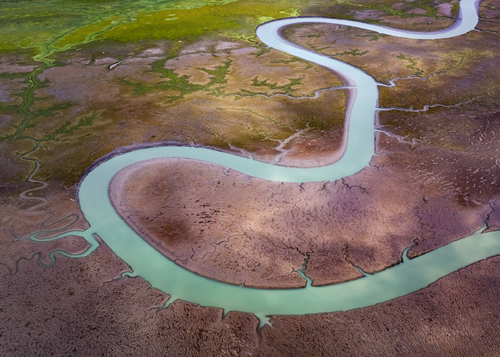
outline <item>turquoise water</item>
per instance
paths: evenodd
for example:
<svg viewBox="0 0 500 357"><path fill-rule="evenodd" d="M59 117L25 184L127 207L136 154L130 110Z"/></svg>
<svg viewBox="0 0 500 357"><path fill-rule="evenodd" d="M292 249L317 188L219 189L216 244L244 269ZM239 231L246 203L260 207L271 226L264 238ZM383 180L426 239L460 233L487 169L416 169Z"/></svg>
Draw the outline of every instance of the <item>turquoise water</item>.
<svg viewBox="0 0 500 357"><path fill-rule="evenodd" d="M217 163L223 160L229 168L249 163L248 159L204 149L181 147L157 147L135 151L115 157L97 166L83 181L79 191L81 207L92 227L113 251L131 267L134 276L141 276L153 286L171 295L173 300L180 299L206 306L219 307L227 311L235 310L253 313L263 321L267 315L282 315L315 313L348 310L371 305L398 297L425 287L440 278L460 268L490 256L500 254L500 232L479 233L452 243L414 259L407 259L402 263L378 273L345 283L326 286L276 290L251 288L227 284L199 276L175 264L149 245L128 226L115 211L109 199L108 186L115 173L133 163L149 159L165 157L189 157ZM247 169L262 168L264 164L260 163L256 166L250 165ZM272 170L266 170L263 175L268 176ZM277 167L279 173L271 173L278 176L282 168Z"/></svg>
<svg viewBox="0 0 500 357"><path fill-rule="evenodd" d="M131 267L134 276L141 276L153 286L171 295L170 301L180 299L206 306L218 307L228 311L234 310L253 313L264 323L268 315L282 315L316 313L346 310L368 306L395 298L423 288L440 278L456 270L480 260L500 253L500 232L483 233L479 232L414 259L405 258L404 262L381 272L348 282L329 286L271 290L251 288L227 284L199 276L175 264L152 247L132 230L115 211L110 201L108 193L110 181L121 169L138 162L155 158L174 157L196 159L225 166L249 175L269 180L292 182L332 181L354 174L369 164L374 152L374 121L378 97L378 88L373 78L356 68L339 61L309 51L292 44L280 36L280 29L293 23L318 22L353 26L401 37L432 39L457 36L473 29L477 23L477 1L463 0L461 4L460 18L454 26L442 31L423 34L390 29L351 21L320 18L299 18L279 20L260 25L256 34L268 45L296 56L319 64L341 74L346 84L356 88L351 96L346 115L347 141L342 158L333 165L306 169L282 167L203 148L183 147L159 147L140 149L119 155L101 163L91 170L81 183L79 194L81 208L91 228L84 233L72 232L64 234L83 235L92 245L91 251L97 246L93 233L97 233L113 251Z"/></svg>

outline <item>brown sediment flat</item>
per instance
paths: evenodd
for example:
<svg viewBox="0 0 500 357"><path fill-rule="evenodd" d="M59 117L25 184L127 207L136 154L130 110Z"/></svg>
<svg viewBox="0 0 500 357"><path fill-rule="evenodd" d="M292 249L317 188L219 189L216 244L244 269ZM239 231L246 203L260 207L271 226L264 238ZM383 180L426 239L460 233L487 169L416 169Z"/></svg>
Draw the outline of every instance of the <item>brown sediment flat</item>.
<svg viewBox="0 0 500 357"><path fill-rule="evenodd" d="M413 257L435 249L457 239L468 236L482 227L485 221L491 216L493 226L494 210L492 205L500 193L500 189L496 183L500 171L494 162L498 159L493 153L498 151L498 143L494 138L500 134L500 127L497 114L484 115L476 117L463 112L459 115L420 115L419 125L425 125L426 120L431 120L439 127L441 123L460 127L464 135L453 138L447 137L434 138L432 134L428 135L426 145L414 145L399 142L396 138L381 133L379 143L381 153L371 163L382 169L394 170L395 166L405 170L408 180L406 184L413 187L421 196L421 204L415 208L415 213L421 226L421 233L416 238L418 245L409 251L409 256ZM490 127L486 132L479 128L484 126ZM461 144L468 149L457 149ZM437 140L439 145L433 144L432 140Z"/></svg>
<svg viewBox="0 0 500 357"><path fill-rule="evenodd" d="M491 23L491 30L486 28L490 23L482 20L478 26L484 26L484 31L472 31L463 36L435 41L419 40L412 40L382 35L367 30L322 24L308 24L291 26L283 31L285 36L301 46L311 49L322 48L321 53L346 62L362 69L380 83L390 84L391 79L395 80L396 86L390 87L380 86L380 107L392 107L421 109L425 104L460 105L470 104L472 97L491 102L496 102L496 98L490 96L492 91L497 91L499 75L496 66L499 54L493 50L499 35L495 31L495 22ZM496 16L496 11L490 16Z"/></svg>
<svg viewBox="0 0 500 357"><path fill-rule="evenodd" d="M320 136L316 135L304 135L294 140L287 146L286 153L282 156L277 164L284 166L305 168L310 167L326 166L334 163L339 160L343 153L344 144L343 140L345 140L342 136L344 130L336 130L324 134Z"/></svg>
<svg viewBox="0 0 500 357"><path fill-rule="evenodd" d="M398 263L405 248L417 242L408 255L414 257L471 234L482 226L489 216L493 227L492 197L497 197L500 192L495 180L500 174L494 163L496 157L487 154L498 149L494 138L500 130L496 113L474 117L461 113L469 124L461 126L463 133L460 141L468 150L458 150L441 139L436 146L430 134L428 146L416 146L393 134L379 133L377 143L378 153L367 168L340 181L299 184L272 182L247 176L230 169L193 160L163 159L142 162L126 168L115 177L110 188L112 201L117 210L136 231L165 255L187 269L211 278L231 283L263 287L293 287L305 284L295 271L301 267L305 258L310 257L305 273L313 279L313 285L337 283L362 276L352 265L358 266L368 273L379 271ZM448 123L448 116L430 114L420 115L422 127L428 121ZM460 117L454 116L455 124ZM485 134L483 127L489 127Z"/></svg>
<svg viewBox="0 0 500 357"><path fill-rule="evenodd" d="M428 287L412 294L370 307L337 313L299 316L277 316L272 319L273 328L265 328L263 335L263 355L268 356L286 355L367 356L497 356L500 348L500 341L497 332L500 327L498 318L500 283L498 276L500 269L500 257L497 256L477 263L446 276Z"/></svg>
<svg viewBox="0 0 500 357"><path fill-rule="evenodd" d="M500 24L498 20L500 15L500 11L498 8L498 0L485 0L481 2L480 10L479 14L481 19L478 24L477 29L484 31L498 32L500 29Z"/></svg>
<svg viewBox="0 0 500 357"><path fill-rule="evenodd" d="M2 337L0 352L1 356L67 356L69 351L72 356L155 356L287 356L436 356L497 356L500 349L498 312L500 308L500 257L491 258L474 264L449 275L415 293L373 306L351 311L299 316L271 316L272 326L265 326L259 331L257 318L250 314L230 312L224 317L222 310L178 301L164 309L159 309L167 299L168 295L150 287L142 278L119 278L129 268L101 241L101 246L86 259L61 259L50 269L39 267L34 260L20 262L16 275L0 274L0 333Z"/></svg>
<svg viewBox="0 0 500 357"><path fill-rule="evenodd" d="M294 271L302 266L307 251L301 252L300 246L290 247L286 237L282 240L275 236L275 229L282 230L289 222L274 222L265 209L257 209L262 196L270 198L274 194L266 193L270 188L281 191L278 183L258 182L254 179L223 167L192 160L162 159L143 162L127 167L114 177L110 186L110 197L119 214L144 238L158 250L181 266L204 276L231 283L265 287L297 287L305 285L305 281ZM283 192L279 199L288 200L297 190L288 194ZM277 200L271 198L266 205Z"/></svg>
<svg viewBox="0 0 500 357"><path fill-rule="evenodd" d="M434 217L421 215L424 192L406 184L409 178L402 172L396 175L387 171L368 168L344 181L297 184L266 181L244 175L234 170L193 160L177 159L158 159L139 163L126 168L116 175L110 186L111 199L119 214L149 243L178 264L201 275L230 283L272 288L304 286L304 282L295 271L301 267L305 258L309 257L306 273L316 285L336 283L360 277L361 273L351 265L355 264L370 273L382 270L400 261L403 250L415 241L440 240L429 233L425 223ZM457 226L445 236L448 241L458 234L465 234L481 224L482 209L472 216L469 210L462 215L450 214ZM466 214L472 219L458 224Z"/></svg>

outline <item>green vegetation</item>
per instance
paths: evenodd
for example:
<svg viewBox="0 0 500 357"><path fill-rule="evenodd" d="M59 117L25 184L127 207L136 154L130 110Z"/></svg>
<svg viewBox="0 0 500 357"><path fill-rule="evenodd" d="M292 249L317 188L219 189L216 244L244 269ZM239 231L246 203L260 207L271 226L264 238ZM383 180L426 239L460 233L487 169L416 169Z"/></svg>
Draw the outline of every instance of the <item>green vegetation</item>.
<svg viewBox="0 0 500 357"><path fill-rule="evenodd" d="M33 1L21 0L3 0L2 5L2 10L0 14L0 31L2 38L0 45L0 51L12 50L18 48L26 48L41 47L48 43L55 43L59 38L61 41L60 46L81 41L91 33L100 31L106 26L105 22L112 22L118 19L131 21L136 14L142 11L147 11L151 12L163 10L167 8L195 8L209 4L216 5L224 2L205 0L185 0L181 1L163 0L70 0L37 0ZM64 36L69 36L69 40L63 40Z"/></svg>
<svg viewBox="0 0 500 357"><path fill-rule="evenodd" d="M34 113L33 114L33 118L40 117L53 117L59 114L59 111L70 107L74 104L70 103L60 103L52 106L48 108L41 109Z"/></svg>
<svg viewBox="0 0 500 357"><path fill-rule="evenodd" d="M157 73L168 80L159 82L152 84L148 84L137 82L133 82L125 78L120 79L120 82L133 88L132 95L141 95L148 92L157 90L167 92L166 99L166 103L172 103L178 100L183 99L186 95L200 91L204 91L217 96L235 96L237 99L243 97L261 95L274 95L279 94L288 95L296 89L292 88L301 84L302 78L289 78L289 83L282 85L275 83L269 83L268 79L260 80L257 76L252 79L251 86L267 88L273 92L264 91L256 92L243 89L235 93L226 93L221 85L227 83L226 77L233 60L229 59L221 65L215 67L215 69L199 68L198 69L210 75L208 83L203 85L191 83L188 75L180 76L172 69L164 68L165 64L173 56L170 56L164 59L156 61L152 64L152 68L149 72ZM175 92L175 94L170 93Z"/></svg>
<svg viewBox="0 0 500 357"><path fill-rule="evenodd" d="M0 106L0 113L9 113L7 112L16 113L21 113L20 107L16 105L2 105L4 106Z"/></svg>
<svg viewBox="0 0 500 357"><path fill-rule="evenodd" d="M83 117L79 119L78 123L72 126L70 121L66 121L63 125L50 134L48 134L40 141L59 141L59 135L64 134L70 134L82 127L89 126L93 124L94 119L98 116L99 112L93 112L91 115Z"/></svg>
<svg viewBox="0 0 500 357"><path fill-rule="evenodd" d="M271 48L269 47L264 47L260 49L258 50L260 51L251 53L249 54L256 56L254 57L259 57L270 52L271 50Z"/></svg>
<svg viewBox="0 0 500 357"><path fill-rule="evenodd" d="M296 57L292 57L292 58L288 60L280 59L275 59L270 61L270 63L275 64L287 64L295 62L302 62L306 65L305 69L308 70L306 69L312 68L312 66L311 62L303 60L303 59Z"/></svg>
<svg viewBox="0 0 500 357"><path fill-rule="evenodd" d="M133 88L133 95L141 95L148 92L156 90L168 91L168 93L174 92L177 94L167 94L167 103L171 103L184 98L188 94L200 91L208 91L217 95L215 85L227 83L226 75L233 60L228 60L222 65L216 66L214 70L203 68L197 68L210 75L208 84L203 85L190 83L188 75L180 76L172 69L164 68L166 62L174 57L170 56L164 59L156 61L152 64L152 68L149 72L157 73L168 80L155 83L154 85L134 82L124 78L120 79L120 82Z"/></svg>
<svg viewBox="0 0 500 357"><path fill-rule="evenodd" d="M211 88L213 86L217 84L222 84L227 83L226 74L227 76L228 72L230 66L232 62L232 60L227 60L224 64L220 66L216 66L215 70L211 70L204 68L198 68L198 69L203 71L211 76L209 82L206 86L207 88Z"/></svg>
<svg viewBox="0 0 500 357"><path fill-rule="evenodd" d="M368 34L366 35L356 35L357 37L366 38L371 42L373 41L377 41L381 38L387 37L389 35L383 34Z"/></svg>
<svg viewBox="0 0 500 357"><path fill-rule="evenodd" d="M249 97L261 95L264 96L285 95L289 95L296 90L292 87L302 84L302 78L288 78L289 83L280 86L275 83L268 83L268 79L262 80L260 81L257 76L252 79L251 86L258 87L262 87L266 88L272 91L252 91L245 89L241 89L240 91L233 93L226 93L222 88L218 88L217 95L228 96L235 96L235 99L240 99L244 97Z"/></svg>
<svg viewBox="0 0 500 357"><path fill-rule="evenodd" d="M296 13L295 9L291 8L292 4L284 1L280 2L248 1L241 1L218 6L205 6L194 9L169 9L152 13L148 12L141 12L134 19L118 26L106 33L98 37L120 41L136 41L146 38L154 39L181 40L193 39L207 33L226 31L246 35L253 34L257 25L275 18L284 18Z"/></svg>
<svg viewBox="0 0 500 357"><path fill-rule="evenodd" d="M361 56L369 52L368 50L362 51L357 50L359 49L354 49L350 51L345 51L340 53L336 53L332 55L332 57L336 57L348 55L355 56Z"/></svg>
<svg viewBox="0 0 500 357"><path fill-rule="evenodd" d="M274 2L245 0L237 2L233 0L82 0L43 0L33 1L3 0L0 16L0 33L2 37L0 44L0 52L10 51L23 48L32 48L43 54L55 50L63 50L79 44L103 38L121 41L138 41L144 39L160 39L175 40L185 38L192 39L205 33L227 31L242 35L252 34L256 25L271 19L297 15L296 2L289 0L281 0Z"/></svg>
<svg viewBox="0 0 500 357"><path fill-rule="evenodd" d="M39 80L37 75L57 64L48 57L57 52L62 52L79 45L94 41L98 38L119 41L139 41L143 39L193 39L207 32L228 32L236 37L251 38L256 25L269 19L289 16L297 13L292 0L283 0L273 3L253 1L243 1L233 4L233 0L123 0L119 1L101 0L43 0L33 1L3 0L0 18L1 52L23 49L35 49L34 59L44 64L30 73L1 73L2 78L24 78L28 85L20 95L24 102L19 106L3 106L2 111L14 111L23 113L23 118L16 128L13 138L21 138L24 130L30 126L29 121L38 116L52 115L50 111L32 113L30 109L35 100L34 92L47 84ZM187 76L179 77L174 71L162 68L169 58L153 63L153 70L169 80L155 85L144 85L123 80L121 81L134 87L134 94L138 95L155 89L170 90L179 92L168 97L169 102L183 98L186 94L223 84L230 62L214 70L204 69L211 76L210 83L206 87L189 83Z"/></svg>
<svg viewBox="0 0 500 357"><path fill-rule="evenodd" d="M13 79L20 79L18 78L26 79L27 75L27 73L25 72L14 73L10 73L4 72L5 73L0 73L0 78Z"/></svg>
<svg viewBox="0 0 500 357"><path fill-rule="evenodd" d="M282 91L286 93L293 91L293 86L300 85L301 83L301 78L296 78L288 79L289 83L285 85L279 86L275 83L268 83L268 79L267 79L260 81L259 80L257 76L252 79L252 86L259 87L264 87L268 88L272 90L277 90Z"/></svg>
<svg viewBox="0 0 500 357"><path fill-rule="evenodd" d="M407 68L415 70L414 76L415 75L417 75L418 76L423 74L423 71L420 69L416 67L417 63L415 59L405 57L404 55L400 53L397 57L397 58L401 60L405 60L409 62L409 64L405 67Z"/></svg>
<svg viewBox="0 0 500 357"><path fill-rule="evenodd" d="M35 117L30 108L36 100L34 97L35 90L46 87L48 84L48 80L40 81L37 76L47 67L43 66L36 69L31 73L24 74L28 77L26 82L29 84L21 94L18 94L22 97L23 101L19 107L20 111L23 115L23 118L17 127L15 133L13 134L13 138L22 138L22 132L28 127L29 121Z"/></svg>
<svg viewBox="0 0 500 357"><path fill-rule="evenodd" d="M107 30L113 28L115 23L120 23L123 21L121 17L117 16L97 23L85 26L74 31L63 37L54 44L54 47L63 48L67 46L70 47L77 43L83 43L88 42L92 39L99 34L103 33Z"/></svg>

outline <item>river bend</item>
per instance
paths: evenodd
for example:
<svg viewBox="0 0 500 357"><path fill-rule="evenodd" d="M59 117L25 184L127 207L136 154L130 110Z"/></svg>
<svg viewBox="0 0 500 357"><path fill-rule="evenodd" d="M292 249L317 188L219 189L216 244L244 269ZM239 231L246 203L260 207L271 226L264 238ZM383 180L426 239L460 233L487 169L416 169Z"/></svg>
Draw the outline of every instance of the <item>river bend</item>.
<svg viewBox="0 0 500 357"><path fill-rule="evenodd" d="M139 149L114 156L95 165L81 181L79 189L79 201L85 217L92 227L81 235L95 245L94 233L98 234L107 245L132 268L133 276L141 276L153 286L171 295L170 301L180 299L205 306L219 307L227 311L233 310L254 313L262 322L266 321L266 316L317 313L347 310L368 306L402 296L425 287L447 274L480 260L500 253L500 232L480 233L464 238L411 260L404 256L404 262L381 272L348 282L327 286L292 289L261 289L232 285L199 276L179 266L164 256L143 240L116 212L109 199L108 187L115 174L125 167L144 160L169 157L196 159L225 166L261 179L292 182L332 181L354 174L369 164L374 152L374 121L377 108L378 94L377 84L371 76L348 64L310 51L293 44L281 36L281 29L292 24L323 23L357 27L393 36L417 39L435 39L459 36L473 29L478 21L478 0L461 0L459 17L454 25L442 31L423 33L398 30L380 26L345 20L315 17L305 18L291 18L268 22L258 27L256 31L259 38L268 46L322 66L340 75L346 85L353 87L346 113L345 148L342 158L332 165L314 168L291 168L264 163L226 153L204 148L167 146Z"/></svg>

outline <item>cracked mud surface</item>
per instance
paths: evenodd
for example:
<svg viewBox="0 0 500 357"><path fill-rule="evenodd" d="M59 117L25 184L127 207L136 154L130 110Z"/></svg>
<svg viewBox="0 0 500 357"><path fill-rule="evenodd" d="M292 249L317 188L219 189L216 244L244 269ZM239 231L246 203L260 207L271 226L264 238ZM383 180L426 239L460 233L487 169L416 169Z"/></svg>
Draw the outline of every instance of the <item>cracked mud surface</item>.
<svg viewBox="0 0 500 357"><path fill-rule="evenodd" d="M192 160L174 159L159 159L132 165L115 176L110 188L110 195L117 210L138 233L165 255L190 270L202 275L230 283L264 287L287 287L302 286L306 283L296 273L309 253L310 257L305 273L312 278L314 285L337 283L362 276L353 264L371 274L398 263L405 248L416 242L417 246L410 250L409 257L422 254L457 239L470 235L481 227L492 211L490 198L500 194L496 181L500 173L487 154L500 149L494 140L500 121L497 114L468 119L469 143L467 153L444 149L414 148L382 133L378 135L378 154L372 161L372 166L342 181L299 184L271 182L250 177L229 169ZM492 129L486 134L480 129L486 126ZM484 135L491 135L486 141Z"/></svg>
<svg viewBox="0 0 500 357"><path fill-rule="evenodd" d="M221 310L178 301L164 309L158 309L169 296L148 286L141 278L119 278L128 268L103 243L92 255L84 259L62 259L51 269L42 268L33 261L21 261L17 275L2 274L0 296L1 300L0 329L2 340L0 351L3 356L65 356L69 353L76 356L156 355L175 356L274 356L293 355L366 356L404 355L413 356L494 356L500 348L500 342L497 337L499 328L500 258L496 257L476 263L449 275L422 290L400 298L371 307L345 312L300 316L275 316L271 318L272 327L267 325L258 331L258 320L251 314L231 312L224 318Z"/></svg>

